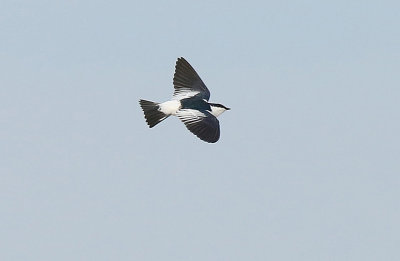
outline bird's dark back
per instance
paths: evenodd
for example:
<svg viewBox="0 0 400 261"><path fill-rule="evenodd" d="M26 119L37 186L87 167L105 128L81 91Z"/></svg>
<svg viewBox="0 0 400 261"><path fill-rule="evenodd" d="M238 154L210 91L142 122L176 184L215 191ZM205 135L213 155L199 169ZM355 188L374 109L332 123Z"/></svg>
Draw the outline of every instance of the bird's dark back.
<svg viewBox="0 0 400 261"><path fill-rule="evenodd" d="M211 107L210 106L207 102L200 98L195 96L195 97L186 98L181 100L182 109L193 109L197 110L202 111L206 110L211 111Z"/></svg>

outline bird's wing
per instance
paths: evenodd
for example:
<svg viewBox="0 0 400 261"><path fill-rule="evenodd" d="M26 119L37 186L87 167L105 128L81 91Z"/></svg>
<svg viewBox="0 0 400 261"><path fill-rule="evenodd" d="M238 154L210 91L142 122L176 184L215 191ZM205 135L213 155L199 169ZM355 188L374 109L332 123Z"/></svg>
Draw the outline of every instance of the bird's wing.
<svg viewBox="0 0 400 261"><path fill-rule="evenodd" d="M206 111L202 111L190 109L182 109L177 112L176 115L185 125L189 131L190 131L202 140L210 143L214 143L218 141L220 136L220 131L219 122L215 116Z"/></svg>
<svg viewBox="0 0 400 261"><path fill-rule="evenodd" d="M175 99L179 99L192 97L197 95L202 99L204 99L208 101L210 97L210 93L208 89L199 76L190 64L182 57L177 59L173 81L174 87L174 93L173 95Z"/></svg>

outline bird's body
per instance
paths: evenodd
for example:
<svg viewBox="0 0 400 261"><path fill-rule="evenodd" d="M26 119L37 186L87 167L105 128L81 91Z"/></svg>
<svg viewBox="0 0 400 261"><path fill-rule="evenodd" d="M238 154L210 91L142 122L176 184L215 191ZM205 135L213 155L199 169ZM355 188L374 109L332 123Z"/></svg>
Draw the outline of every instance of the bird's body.
<svg viewBox="0 0 400 261"><path fill-rule="evenodd" d="M225 111L230 109L220 104L209 103L210 92L191 65L183 58L178 58L173 81L175 89L173 99L162 103L157 103L144 100L140 100L139 102L144 112L146 120L150 129L171 115L176 116L183 122L190 131L204 141L214 143L218 141L220 134L219 122L216 117Z"/></svg>

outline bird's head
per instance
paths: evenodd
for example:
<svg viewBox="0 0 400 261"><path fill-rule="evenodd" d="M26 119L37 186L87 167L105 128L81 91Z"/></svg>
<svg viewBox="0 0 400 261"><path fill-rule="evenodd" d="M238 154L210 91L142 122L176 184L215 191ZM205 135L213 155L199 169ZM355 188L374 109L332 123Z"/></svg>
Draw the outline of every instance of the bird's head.
<svg viewBox="0 0 400 261"><path fill-rule="evenodd" d="M224 112L228 110L230 110L230 108L228 108L221 104L218 104L210 103L211 110L211 114L212 114L216 117L217 117Z"/></svg>

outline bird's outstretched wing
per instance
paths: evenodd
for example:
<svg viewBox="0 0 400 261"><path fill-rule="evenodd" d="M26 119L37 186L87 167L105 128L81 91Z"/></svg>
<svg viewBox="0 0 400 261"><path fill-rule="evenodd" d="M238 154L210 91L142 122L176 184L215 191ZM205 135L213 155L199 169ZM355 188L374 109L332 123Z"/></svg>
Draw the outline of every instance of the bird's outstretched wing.
<svg viewBox="0 0 400 261"><path fill-rule="evenodd" d="M220 136L220 131L219 122L215 116L206 111L202 111L190 109L182 109L177 112L176 116L183 122L189 131L190 131L202 140L210 143L214 143L218 141Z"/></svg>
<svg viewBox="0 0 400 261"><path fill-rule="evenodd" d="M210 93L208 89L199 76L190 64L182 57L177 59L173 81L174 86L175 90L173 95L175 99L189 98L190 97L197 96L202 99L204 99L208 101L210 97Z"/></svg>

